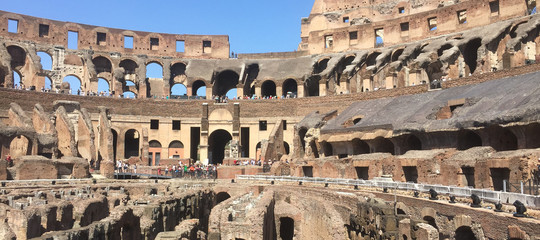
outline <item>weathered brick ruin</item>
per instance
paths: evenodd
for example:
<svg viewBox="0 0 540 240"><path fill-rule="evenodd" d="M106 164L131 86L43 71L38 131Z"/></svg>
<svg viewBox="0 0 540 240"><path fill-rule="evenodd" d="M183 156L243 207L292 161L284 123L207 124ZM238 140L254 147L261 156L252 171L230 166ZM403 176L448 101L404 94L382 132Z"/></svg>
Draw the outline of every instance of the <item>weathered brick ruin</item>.
<svg viewBox="0 0 540 240"><path fill-rule="evenodd" d="M297 52L242 54L229 59L229 36L164 34L117 29L50 20L0 11L0 179L1 239L443 239L540 239L540 198L524 194L538 194L540 155L540 76L540 15L536 14L536 0L474 0L450 1L415 0L387 1L315 0L310 16L301 20L301 41ZM378 187L327 186L323 183L231 181L238 175L256 174L313 178L355 179L518 192L532 218L516 218L511 213L519 211L506 199L500 213L492 210L498 202L483 195L481 208L470 208L471 199L458 197L456 204L448 203L448 194L428 201L428 193ZM138 172L152 174L179 162L218 165L218 181L114 180L117 160L139 166ZM148 66L158 64L162 70L162 78L147 78ZM171 89L183 84L187 95L177 97ZM106 94L96 94L101 81L110 86ZM69 77L78 79L78 92L65 80ZM236 90L237 98L222 101L229 90ZM266 166L236 166L252 160ZM44 57L53 61L49 69L41 64ZM105 177L96 183L91 177ZM130 92L136 99L124 98ZM8 155L14 163L4 161Z"/></svg>

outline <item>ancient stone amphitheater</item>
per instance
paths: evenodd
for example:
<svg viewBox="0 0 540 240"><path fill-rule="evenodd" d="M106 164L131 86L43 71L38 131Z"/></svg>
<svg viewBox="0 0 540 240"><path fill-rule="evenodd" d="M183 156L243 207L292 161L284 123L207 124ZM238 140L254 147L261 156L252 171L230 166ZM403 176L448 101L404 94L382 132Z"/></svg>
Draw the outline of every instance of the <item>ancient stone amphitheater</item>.
<svg viewBox="0 0 540 240"><path fill-rule="evenodd" d="M0 239L15 239L347 239L540 239L540 198L538 194L540 155L540 64L540 17L535 0L315 0L310 16L301 20L301 41L297 51L230 56L229 36L159 34L56 21L0 11L0 157ZM171 173L167 170L177 165L217 166L217 179L197 179L197 173ZM162 68L162 78L147 78L147 67L153 64ZM177 97L171 89L182 84L187 94ZM108 85L107 93L97 93L103 81ZM222 98L231 90L236 90L237 98ZM66 78L77 79L78 90ZM53 66L42 64L47 57Z"/></svg>

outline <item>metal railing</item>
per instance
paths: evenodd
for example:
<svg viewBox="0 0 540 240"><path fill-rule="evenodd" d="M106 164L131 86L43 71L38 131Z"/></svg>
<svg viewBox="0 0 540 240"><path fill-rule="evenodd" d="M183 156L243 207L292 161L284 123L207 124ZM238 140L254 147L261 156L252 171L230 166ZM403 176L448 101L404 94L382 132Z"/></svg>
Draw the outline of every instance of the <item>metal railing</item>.
<svg viewBox="0 0 540 240"><path fill-rule="evenodd" d="M501 202L504 203L512 203L516 200L519 200L527 206L532 207L540 208L540 196L506 192L483 189L468 188L462 187L427 184L371 180L348 179L334 178L303 177L281 176L253 175L237 175L235 179L242 180L269 181L284 182L297 182L331 184L349 186L354 186L363 187L396 189L410 191L428 192L432 188L440 194L452 195L458 197L469 197L473 194L475 194L483 200L488 202L495 203Z"/></svg>

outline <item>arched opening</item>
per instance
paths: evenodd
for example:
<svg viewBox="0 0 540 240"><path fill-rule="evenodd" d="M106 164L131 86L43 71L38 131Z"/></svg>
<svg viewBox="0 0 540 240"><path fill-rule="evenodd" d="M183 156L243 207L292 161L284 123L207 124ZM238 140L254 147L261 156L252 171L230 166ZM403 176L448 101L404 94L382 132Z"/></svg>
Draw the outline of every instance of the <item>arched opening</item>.
<svg viewBox="0 0 540 240"><path fill-rule="evenodd" d="M223 163L223 160L225 156L225 148L229 143L232 139L231 135L228 131L220 129L213 132L209 137L209 152L208 154L210 161L211 164L218 164Z"/></svg>
<svg viewBox="0 0 540 240"><path fill-rule="evenodd" d="M307 96L319 96L319 91L320 85L319 87L319 82L321 79L321 77L319 76L312 76L306 80L306 88Z"/></svg>
<svg viewBox="0 0 540 240"><path fill-rule="evenodd" d="M122 94L123 98L128 98L132 99L136 98L136 94L130 91L127 91Z"/></svg>
<svg viewBox="0 0 540 240"><path fill-rule="evenodd" d="M104 92L103 93L108 95L108 94L110 91L110 87L109 83L106 79L100 78L98 78L98 92L100 93Z"/></svg>
<svg viewBox="0 0 540 240"><path fill-rule="evenodd" d="M255 151L256 153L256 158L257 160L261 160L261 155L262 151L261 153L262 149L261 151L262 147L261 142L258 142L256 145Z"/></svg>
<svg viewBox="0 0 540 240"><path fill-rule="evenodd" d="M116 130L112 129L111 128L113 137L113 144L112 142L113 148L113 159L116 160L117 158L117 148L118 134Z"/></svg>
<svg viewBox="0 0 540 240"><path fill-rule="evenodd" d="M232 99L236 97L237 97L237 89L235 88L231 89L224 95L226 96L230 99Z"/></svg>
<svg viewBox="0 0 540 240"><path fill-rule="evenodd" d="M444 50L445 51L452 48L453 46L450 44L443 44L445 45L441 46L440 50L439 48L437 52L439 57L443 55L444 54Z"/></svg>
<svg viewBox="0 0 540 240"><path fill-rule="evenodd" d="M52 82L50 78L49 77L45 77L44 80L44 89L47 91L52 89Z"/></svg>
<svg viewBox="0 0 540 240"><path fill-rule="evenodd" d="M246 71L247 75L245 78L244 85L244 95L251 97L255 94L253 90L252 92L251 89L252 89L254 80L257 79L260 70L258 64L254 63L249 65L248 66Z"/></svg>
<svg viewBox="0 0 540 240"><path fill-rule="evenodd" d="M326 58L319 61L315 64L313 72L314 74L318 74L322 72L327 68L329 60L331 60L328 58Z"/></svg>
<svg viewBox="0 0 540 240"><path fill-rule="evenodd" d="M288 154L286 155L290 154L290 145L286 142L284 140L283 144L284 142L284 148L285 154Z"/></svg>
<svg viewBox="0 0 540 240"><path fill-rule="evenodd" d="M273 81L269 80L268 80L264 82L263 83L261 86L261 93L262 97L271 97L276 96L276 85Z"/></svg>
<svg viewBox="0 0 540 240"><path fill-rule="evenodd" d="M326 156L332 156L333 154L333 148L331 144L325 141L324 141L322 142L321 143L321 152Z"/></svg>
<svg viewBox="0 0 540 240"><path fill-rule="evenodd" d="M133 81L127 80L126 79L125 84L127 87L133 86L137 86L136 85Z"/></svg>
<svg viewBox="0 0 540 240"><path fill-rule="evenodd" d="M62 87L62 90L69 91L69 93L75 95L79 95L82 90L81 85L81 81L78 77L71 75L67 76L63 79Z"/></svg>
<svg viewBox="0 0 540 240"><path fill-rule="evenodd" d="M216 194L216 205L230 198L232 196L226 192L218 192L220 193Z"/></svg>
<svg viewBox="0 0 540 240"><path fill-rule="evenodd" d="M187 94L187 90L186 86L180 83L176 83L171 87L171 91L170 96L171 94L171 99L175 99L186 98Z"/></svg>
<svg viewBox="0 0 540 240"><path fill-rule="evenodd" d="M186 67L186 65L185 64L180 62L181 63L175 63L175 64L171 66L171 81L175 81L174 80L176 76L180 76L185 75Z"/></svg>
<svg viewBox="0 0 540 240"><path fill-rule="evenodd" d="M373 140L374 148L374 152L383 153L390 153L393 155L395 154L394 149L394 144L388 139L382 137L378 137Z"/></svg>
<svg viewBox="0 0 540 240"><path fill-rule="evenodd" d="M212 93L215 96L226 96L230 89L236 88L237 85L239 80L239 75L235 72L230 70L226 70L218 74L216 79L213 84Z"/></svg>
<svg viewBox="0 0 540 240"><path fill-rule="evenodd" d="M44 52L37 52L37 54L40 58L40 62L43 70L52 70L52 58L48 53Z"/></svg>
<svg viewBox="0 0 540 240"><path fill-rule="evenodd" d="M293 219L288 217L281 217L280 220L280 238L283 240L292 240L294 236L294 228L295 228Z"/></svg>
<svg viewBox="0 0 540 240"><path fill-rule="evenodd" d="M201 80L198 80L194 82L193 81L192 88L193 95L205 97L206 95L206 84L205 82Z"/></svg>
<svg viewBox="0 0 540 240"><path fill-rule="evenodd" d="M297 96L298 88L298 86L296 80L292 79L288 79L284 81L282 89L282 96L289 97L293 97Z"/></svg>
<svg viewBox="0 0 540 240"><path fill-rule="evenodd" d="M455 239L464 240L475 240L477 239L471 228L468 226L462 226L455 230Z"/></svg>
<svg viewBox="0 0 540 240"><path fill-rule="evenodd" d="M148 166L159 166L159 163L161 158L161 154L162 146L160 142L156 140L151 140L153 141L149 141L149 159Z"/></svg>
<svg viewBox="0 0 540 240"><path fill-rule="evenodd" d="M124 154L124 158L127 159L131 157L138 157L139 155L139 149L140 135L138 131L134 129L129 129L125 134L124 148L125 148Z"/></svg>
<svg viewBox="0 0 540 240"><path fill-rule="evenodd" d="M306 144L305 140L305 136L307 132L307 128L300 128L299 133L298 131L299 140L301 145L301 149L300 150L302 156L305 152L305 146Z"/></svg>
<svg viewBox="0 0 540 240"><path fill-rule="evenodd" d="M502 151L517 150L518 148L518 144L517 137L509 130L505 128L503 128L499 126L493 126L486 129L490 137L490 146L491 146L497 151Z"/></svg>
<svg viewBox="0 0 540 240"><path fill-rule="evenodd" d="M401 149L401 154L403 154L411 150L422 150L422 144L420 140L417 136L413 135L410 135L406 136L404 143Z"/></svg>
<svg viewBox="0 0 540 240"><path fill-rule="evenodd" d="M480 136L474 132L470 130L462 130L458 132L458 138L457 145L458 143L457 149L460 150L466 150L474 147L481 146L482 146L482 140Z"/></svg>
<svg viewBox="0 0 540 240"><path fill-rule="evenodd" d="M392 54L391 61L393 62L398 61L400 56L401 56L404 50L402 47L401 49L399 49L393 52L395 53Z"/></svg>
<svg viewBox="0 0 540 240"><path fill-rule="evenodd" d="M24 66L26 61L26 51L20 47L16 46L8 46L7 49L11 57L11 65L12 69L18 70Z"/></svg>
<svg viewBox="0 0 540 240"><path fill-rule="evenodd" d="M98 74L104 72L112 73L112 65L109 59L106 58L102 56L95 57L92 61L95 67L96 73Z"/></svg>
<svg viewBox="0 0 540 240"><path fill-rule="evenodd" d="M13 71L13 87L16 88L23 87L21 83L22 83L22 79L20 74L16 71Z"/></svg>
<svg viewBox="0 0 540 240"><path fill-rule="evenodd" d="M436 223L436 221L433 217L429 216L424 216L423 219L425 221L430 225L434 227L434 228L438 230L439 229Z"/></svg>
<svg viewBox="0 0 540 240"><path fill-rule="evenodd" d="M355 155L366 154L370 153L370 148L368 144L364 141L361 140L357 138L352 140L353 150L353 154Z"/></svg>
<svg viewBox="0 0 540 240"><path fill-rule="evenodd" d="M181 141L175 140L170 143L168 149L169 149L169 153L168 157L170 158L179 159L184 158L184 145Z"/></svg>
<svg viewBox="0 0 540 240"><path fill-rule="evenodd" d="M163 66L155 62L150 62L152 63L147 64L146 69L146 78L151 78L162 79L163 77Z"/></svg>
<svg viewBox="0 0 540 240"><path fill-rule="evenodd" d="M130 59L125 59L120 62L119 67L120 67L124 68L126 76L128 74L135 74L136 70L138 67L137 63L134 61Z"/></svg>
<svg viewBox="0 0 540 240"><path fill-rule="evenodd" d="M13 160L14 159L19 158L19 157L29 155L31 154L30 149L31 151L30 143L29 139L24 136L20 135L20 136L15 137L11 142L9 146L10 154Z"/></svg>
<svg viewBox="0 0 540 240"><path fill-rule="evenodd" d="M480 38L476 38L476 39L469 41L466 45L463 52L462 52L464 59L465 62L469 68L471 74L474 73L477 67L478 61L478 50L481 45L482 41Z"/></svg>
<svg viewBox="0 0 540 240"><path fill-rule="evenodd" d="M376 64L376 61L377 57L382 53L378 52L374 52L372 53L367 57L366 62L366 66L372 66Z"/></svg>

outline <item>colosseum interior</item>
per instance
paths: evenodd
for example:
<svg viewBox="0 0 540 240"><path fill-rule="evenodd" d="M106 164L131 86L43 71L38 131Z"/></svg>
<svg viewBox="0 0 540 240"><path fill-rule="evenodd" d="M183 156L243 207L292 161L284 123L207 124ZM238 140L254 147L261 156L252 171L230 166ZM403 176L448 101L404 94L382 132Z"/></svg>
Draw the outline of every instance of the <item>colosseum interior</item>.
<svg viewBox="0 0 540 240"><path fill-rule="evenodd" d="M231 57L229 39L227 35L183 35L143 32L58 21L0 11L0 183L0 239L208 239L213 240L272 239L459 239L540 239L540 64L540 17L535 0L315 0L310 15L301 20L301 39L297 51L241 54ZM162 78L146 78L148 65L160 65ZM186 88L186 95L174 95L171 89L180 85ZM227 99L223 96L235 89L238 97ZM100 92L97 86L106 82L108 92ZM53 66L42 65L43 58L49 58Z"/></svg>

